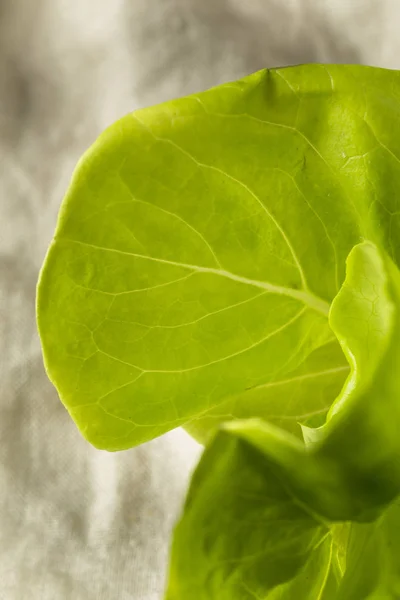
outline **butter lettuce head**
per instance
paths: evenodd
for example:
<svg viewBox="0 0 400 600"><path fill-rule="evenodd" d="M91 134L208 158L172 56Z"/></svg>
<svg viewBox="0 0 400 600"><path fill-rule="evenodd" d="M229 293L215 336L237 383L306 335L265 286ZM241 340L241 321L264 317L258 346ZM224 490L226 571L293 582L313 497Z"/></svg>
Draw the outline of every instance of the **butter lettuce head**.
<svg viewBox="0 0 400 600"><path fill-rule="evenodd" d="M61 208L58 225L41 273L38 288L37 315L46 369L62 400L83 435L99 449L122 450L147 441L181 425L207 446L193 479L173 540L167 600L395 600L400 597L400 272L400 72L359 66L306 65L282 69L264 70L236 82L129 114L105 131L81 159Z"/></svg>

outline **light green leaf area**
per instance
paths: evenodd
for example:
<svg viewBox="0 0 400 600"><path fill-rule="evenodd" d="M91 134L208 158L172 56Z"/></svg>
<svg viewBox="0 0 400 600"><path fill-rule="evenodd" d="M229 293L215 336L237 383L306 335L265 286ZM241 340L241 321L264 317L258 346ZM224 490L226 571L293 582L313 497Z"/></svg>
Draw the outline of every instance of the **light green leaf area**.
<svg viewBox="0 0 400 600"><path fill-rule="evenodd" d="M242 80L130 114L106 131L80 161L62 207L56 232L44 265L38 288L38 321L47 372L82 433L96 446L116 451L143 442L183 424L202 441L219 421L239 417L261 417L300 435L299 423L322 424L329 407L345 381L347 363L327 321L330 305L344 279L345 259L354 245L367 238L385 249L399 265L400 203L400 73L364 67L310 65L293 68L261 71Z"/></svg>
<svg viewBox="0 0 400 600"><path fill-rule="evenodd" d="M346 280L332 304L330 324L351 364L351 372L341 393L330 410L326 424L319 429L317 439L306 445L281 429L256 419L226 423L208 445L193 477L183 514L174 534L167 600L177 600L192 597L198 600L293 600L345 600L366 599L395 600L400 594L400 435L399 373L400 363L400 272L388 256L368 242L355 247L349 255Z"/></svg>
<svg viewBox="0 0 400 600"><path fill-rule="evenodd" d="M337 600L352 600L356 598L364 598L368 600L395 600L400 597L400 505L398 497L376 522L365 524L353 524L350 531L347 550L347 566Z"/></svg>
<svg viewBox="0 0 400 600"><path fill-rule="evenodd" d="M341 390L344 378L350 371L336 338L309 354L298 367L284 376L246 390L244 394L240 394L231 398L210 410L203 416L196 418L185 424L185 429L201 442L205 442L216 426L221 423L236 418L240 419L249 418L260 415L271 423L284 429L296 435L300 433L299 424L315 427L324 424L328 409Z"/></svg>

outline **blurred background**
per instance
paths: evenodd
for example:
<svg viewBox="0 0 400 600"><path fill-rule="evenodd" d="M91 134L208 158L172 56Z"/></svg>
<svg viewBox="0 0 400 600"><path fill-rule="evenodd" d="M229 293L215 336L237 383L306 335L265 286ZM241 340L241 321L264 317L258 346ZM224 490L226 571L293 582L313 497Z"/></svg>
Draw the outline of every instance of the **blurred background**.
<svg viewBox="0 0 400 600"><path fill-rule="evenodd" d="M398 0L111 0L0 0L0 600L161 600L166 570L170 532L179 511L189 476L201 449L182 431L177 430L149 444L124 453L110 454L94 450L81 438L44 373L35 322L35 288L38 272L54 229L58 209L75 164L84 150L108 124L133 109L206 88L265 67L310 62L347 62L400 68L400 4Z"/></svg>

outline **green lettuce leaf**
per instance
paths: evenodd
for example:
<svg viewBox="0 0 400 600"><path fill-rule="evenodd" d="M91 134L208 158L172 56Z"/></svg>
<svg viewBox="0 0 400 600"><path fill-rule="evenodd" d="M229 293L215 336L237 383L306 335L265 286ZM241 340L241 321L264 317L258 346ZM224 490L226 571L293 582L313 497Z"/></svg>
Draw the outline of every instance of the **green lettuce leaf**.
<svg viewBox="0 0 400 600"><path fill-rule="evenodd" d="M398 375L400 367L400 272L391 259L370 242L354 247L348 258L346 279L331 308L330 323L351 365L351 372L341 393L331 407L326 423L304 444L295 437L259 420L237 421L224 425L206 449L194 475L182 517L175 531L167 600L181 600L191 597L201 600L293 599L312 600L397 599L400 592L400 438L400 388Z"/></svg>
<svg viewBox="0 0 400 600"><path fill-rule="evenodd" d="M81 159L63 203L55 235L42 270L38 288L38 323L47 371L62 400L85 437L97 447L117 451L145 441L182 424L202 441L219 422L234 418L261 417L301 437L300 425L322 425L332 401L340 392L348 373L348 364L328 323L329 307L344 280L345 259L354 245L367 238L386 250L398 265L400 257L400 211L398 190L400 183L400 72L363 67L310 65L284 69L261 71L241 80L202 93L129 114L107 130Z"/></svg>

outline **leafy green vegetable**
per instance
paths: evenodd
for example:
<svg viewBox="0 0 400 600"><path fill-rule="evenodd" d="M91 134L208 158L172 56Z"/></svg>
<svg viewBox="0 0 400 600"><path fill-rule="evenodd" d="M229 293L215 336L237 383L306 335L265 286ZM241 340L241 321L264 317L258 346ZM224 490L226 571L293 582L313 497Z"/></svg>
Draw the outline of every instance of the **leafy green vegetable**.
<svg viewBox="0 0 400 600"><path fill-rule="evenodd" d="M330 304L344 279L345 259L354 245L367 238L387 250L398 264L400 257L399 233L400 73L364 67L312 65L257 73L240 81L128 115L105 132L81 160L63 204L55 236L42 272L38 290L38 320L47 370L61 398L84 435L96 446L116 451L140 443L182 424L202 441L219 422L234 418L262 417L301 436L300 424L321 425L333 399L340 392L349 368L327 320Z"/></svg>
<svg viewBox="0 0 400 600"><path fill-rule="evenodd" d="M238 421L225 425L206 450L194 476L182 519L175 532L168 600L178 600L186 598L229 600L292 598L311 599L399 598L400 589L400 503L396 497L400 492L400 412L398 371L400 364L400 273L389 258L380 253L373 244L365 243L355 247L349 256L347 280L332 305L330 323L352 365L352 371L344 388L331 410L327 422L319 432L319 440L307 447L294 437L258 420Z"/></svg>
<svg viewBox="0 0 400 600"><path fill-rule="evenodd" d="M202 441L211 438L192 480L184 511L174 535L167 600L397 600L400 596L400 387L398 380L400 356L400 72L362 67L310 65L260 72L235 83L128 115L105 132L82 159L63 204L56 233L43 268L38 289L38 321L48 373L83 434L95 445L112 451L127 448L181 425Z"/></svg>
<svg viewBox="0 0 400 600"><path fill-rule="evenodd" d="M209 91L130 114L107 130L81 160L62 207L56 233L43 267L38 288L38 321L46 368L66 407L87 439L101 449L120 450L145 441L181 425L202 441L210 440L195 473L183 513L174 536L167 600L397 600L400 596L400 272L400 72L356 66L312 65L261 72Z"/></svg>

